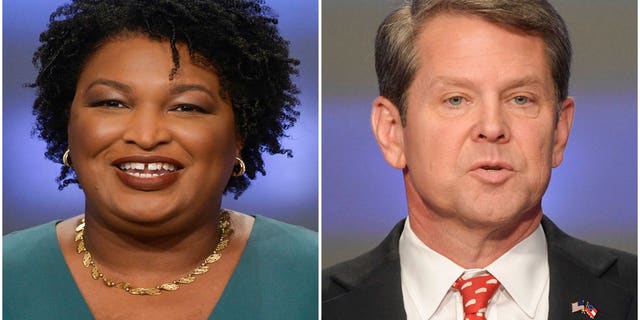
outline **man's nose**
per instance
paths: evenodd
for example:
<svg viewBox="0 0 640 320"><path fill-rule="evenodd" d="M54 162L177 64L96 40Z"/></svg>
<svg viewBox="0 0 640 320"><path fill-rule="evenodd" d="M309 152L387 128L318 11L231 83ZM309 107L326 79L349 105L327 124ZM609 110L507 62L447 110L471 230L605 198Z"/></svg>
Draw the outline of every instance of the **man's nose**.
<svg viewBox="0 0 640 320"><path fill-rule="evenodd" d="M482 105L477 114L477 118L472 131L472 140L476 142L503 143L507 143L510 139L510 129L505 112L499 101L494 101L490 103Z"/></svg>

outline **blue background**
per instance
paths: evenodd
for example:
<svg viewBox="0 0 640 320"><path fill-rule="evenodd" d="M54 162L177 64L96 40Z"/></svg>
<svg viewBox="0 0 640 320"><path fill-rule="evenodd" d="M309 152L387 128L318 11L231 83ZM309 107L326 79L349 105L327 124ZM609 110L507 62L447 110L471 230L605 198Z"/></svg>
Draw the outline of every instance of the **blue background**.
<svg viewBox="0 0 640 320"><path fill-rule="evenodd" d="M575 120L564 161L561 166L553 171L551 182L543 201L543 211L568 233L595 243L611 246L632 252L637 250L637 42L636 0L560 0L552 1L567 23L572 37L574 56L570 93L576 100ZM396 222L407 215L407 209L401 172L390 167L384 160L370 130L370 105L378 93L374 69L373 46L376 28L400 2L391 0L322 0L322 192L323 266L330 265L370 249L382 240Z"/></svg>
<svg viewBox="0 0 640 320"><path fill-rule="evenodd" d="M34 99L34 90L22 87L35 79L35 69L31 63L32 55L38 45L38 36L46 27L49 16L63 1L39 0L4 1L3 6L3 234L55 219L63 219L84 212L84 196L77 186L71 186L59 192L55 180L59 172L60 166L44 159L45 144L31 136L34 120L30 110ZM301 102L300 110L302 114L296 126L289 131L290 138L283 141L284 145L294 151L294 158L265 155L267 175L258 177L238 201L228 196L223 201L223 206L250 214L260 214L317 230L318 226L318 16L318 5L316 1L300 1L271 0L267 2L280 17L279 28L283 37L291 41L291 55L301 60L300 76L294 79L302 93L299 97Z"/></svg>
<svg viewBox="0 0 640 320"><path fill-rule="evenodd" d="M570 93L577 101L575 121L564 162L554 173L543 203L544 211L567 232L587 240L633 252L637 251L637 5L633 0L555 0L555 4L569 26L575 51ZM392 0L323 0L322 125L322 157L323 265L329 265L369 249L380 241L397 220L407 215L401 173L386 165L369 129L370 104L378 93L373 66L373 37L378 24L399 2ZM49 14L58 6L58 1L4 1L3 8L3 233L51 220L68 217L83 212L83 194L74 186L58 192L55 180L60 167L43 158L44 144L31 137L33 90L21 87L34 79L35 70L31 63L31 56L37 45L38 34L45 29ZM225 199L224 206L249 213L258 213L317 229L318 154L317 71L317 3L312 1L267 0L279 15L282 34L292 42L292 54L302 60L301 73L296 81L301 89L302 117L284 144L294 150L295 158L266 156L268 176L258 178L239 200Z"/></svg>

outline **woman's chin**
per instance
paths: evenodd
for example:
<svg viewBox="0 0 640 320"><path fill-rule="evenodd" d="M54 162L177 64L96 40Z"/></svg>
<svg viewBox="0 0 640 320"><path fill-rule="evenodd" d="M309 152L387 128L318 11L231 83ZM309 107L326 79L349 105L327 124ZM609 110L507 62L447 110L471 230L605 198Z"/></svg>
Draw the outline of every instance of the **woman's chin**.
<svg viewBox="0 0 640 320"><path fill-rule="evenodd" d="M168 203L139 202L131 205L123 206L121 205L104 210L100 210L104 216L99 218L107 223L120 229L139 230L148 229L147 233L155 229L159 231L166 229L174 229L176 224L180 224L181 210L172 206ZM92 214L90 211L88 214Z"/></svg>

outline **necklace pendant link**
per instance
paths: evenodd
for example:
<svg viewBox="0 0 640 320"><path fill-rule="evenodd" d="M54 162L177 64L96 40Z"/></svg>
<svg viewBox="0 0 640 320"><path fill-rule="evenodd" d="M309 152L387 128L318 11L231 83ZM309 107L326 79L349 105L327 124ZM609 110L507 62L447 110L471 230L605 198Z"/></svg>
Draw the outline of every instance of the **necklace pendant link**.
<svg viewBox="0 0 640 320"><path fill-rule="evenodd" d="M171 283L165 283L159 286L159 288L163 290L172 291L174 291L180 288L179 287L177 284Z"/></svg>
<svg viewBox="0 0 640 320"><path fill-rule="evenodd" d="M209 271L209 267L205 265L197 268L192 272L194 275L198 275L203 274Z"/></svg>
<svg viewBox="0 0 640 320"><path fill-rule="evenodd" d="M177 280L177 282L183 284L187 284L191 283L195 281L195 277L191 276L186 276Z"/></svg>
<svg viewBox="0 0 640 320"><path fill-rule="evenodd" d="M101 276L101 274L98 268L94 265L92 268L91 273L91 275L94 280L98 280Z"/></svg>
<svg viewBox="0 0 640 320"><path fill-rule="evenodd" d="M221 258L221 254L218 253L214 253L207 257L205 261L208 264L213 263L217 261Z"/></svg>
<svg viewBox="0 0 640 320"><path fill-rule="evenodd" d="M78 254L82 253L86 251L85 245L83 241L82 241L80 242L79 242L77 247L76 250Z"/></svg>
<svg viewBox="0 0 640 320"><path fill-rule="evenodd" d="M85 268L90 266L89 265L91 264L92 260L91 256L89 252L85 252L83 258L83 264Z"/></svg>
<svg viewBox="0 0 640 320"><path fill-rule="evenodd" d="M157 288L133 288L129 290L129 293L135 295L158 295L161 293L159 289Z"/></svg>

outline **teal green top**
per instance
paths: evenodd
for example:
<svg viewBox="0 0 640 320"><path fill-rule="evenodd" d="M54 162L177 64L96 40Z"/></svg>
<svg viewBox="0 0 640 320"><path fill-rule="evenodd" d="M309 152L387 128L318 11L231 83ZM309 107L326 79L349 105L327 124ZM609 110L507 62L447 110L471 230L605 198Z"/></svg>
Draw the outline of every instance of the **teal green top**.
<svg viewBox="0 0 640 320"><path fill-rule="evenodd" d="M318 268L317 233L261 216L256 216L253 228L240 260L209 319L316 319L318 312ZM9 234L3 238L3 318L27 320L34 319L94 319L73 279L60 249L55 230L57 222L52 222Z"/></svg>

